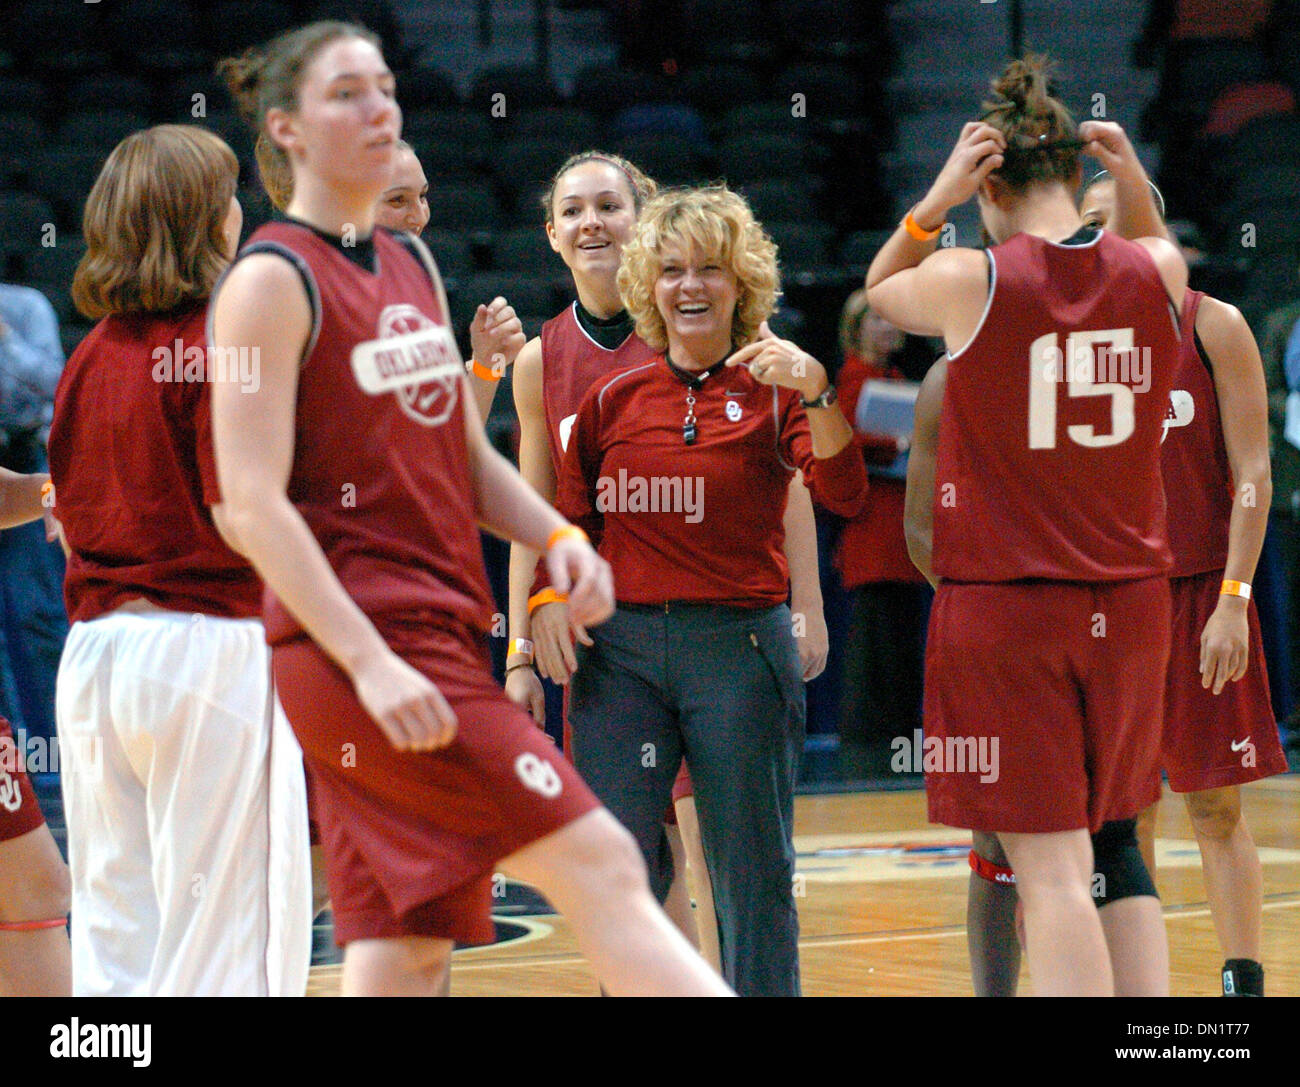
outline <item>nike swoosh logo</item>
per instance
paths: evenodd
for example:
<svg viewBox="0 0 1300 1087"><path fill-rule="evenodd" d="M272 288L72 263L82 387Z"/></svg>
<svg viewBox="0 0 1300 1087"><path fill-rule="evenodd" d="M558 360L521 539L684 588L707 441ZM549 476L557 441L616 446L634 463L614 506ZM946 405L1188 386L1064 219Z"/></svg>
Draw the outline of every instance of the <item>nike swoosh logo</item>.
<svg viewBox="0 0 1300 1087"><path fill-rule="evenodd" d="M1230 747L1235 752L1243 751L1246 747L1251 745L1251 741L1249 737L1243 740L1231 742Z"/></svg>

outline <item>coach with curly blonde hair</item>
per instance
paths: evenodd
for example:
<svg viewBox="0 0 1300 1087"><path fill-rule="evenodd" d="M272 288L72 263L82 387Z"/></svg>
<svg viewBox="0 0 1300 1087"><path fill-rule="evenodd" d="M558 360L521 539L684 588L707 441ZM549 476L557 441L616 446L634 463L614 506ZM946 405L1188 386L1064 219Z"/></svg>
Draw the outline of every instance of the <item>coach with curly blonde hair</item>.
<svg viewBox="0 0 1300 1087"><path fill-rule="evenodd" d="M594 384L579 410L560 475L557 508L586 529L615 570L617 615L590 633L579 631L579 665L569 689L574 759L585 780L639 841L659 897L668 889L673 870L661 822L682 757L690 764L720 928L723 974L741 995L798 995L799 987L792 828L793 794L804 729L804 694L789 608L782 520L790 476L800 469L820 502L851 517L865 500L866 476L823 366L792 343L773 336L766 324L780 290L775 248L741 197L721 186L666 191L646 204L618 275L620 292L640 336L661 354L648 363L617 372Z"/></svg>

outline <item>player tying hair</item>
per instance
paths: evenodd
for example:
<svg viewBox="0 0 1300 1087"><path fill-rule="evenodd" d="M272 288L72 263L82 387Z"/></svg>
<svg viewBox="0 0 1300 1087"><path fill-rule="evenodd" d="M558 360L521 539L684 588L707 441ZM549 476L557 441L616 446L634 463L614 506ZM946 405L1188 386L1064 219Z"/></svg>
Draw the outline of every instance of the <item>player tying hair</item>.
<svg viewBox="0 0 1300 1087"><path fill-rule="evenodd" d="M1248 593L1265 532L1271 484L1267 434L1267 398L1259 351L1238 309L1189 288L1182 309L1181 350L1162 445L1162 468L1175 566L1171 573L1172 635L1160 760L1174 790L1183 794L1200 848L1211 912L1226 958L1221 974L1224 995L1264 995L1261 963L1262 873L1257 851L1241 813L1240 785L1287 769L1272 712L1257 615ZM997 992L1014 992L1017 946L1006 934L1016 895L1003 866L998 890L988 892L987 926L971 928L971 939L982 946L971 959L1001 966L1001 977L989 974ZM1089 181L1080 199L1085 225L1133 231L1155 228L1149 223L1134 223L1117 204L1117 185L1104 170ZM1153 780L1152 804L1137 819L1137 837L1146 866L1155 872L1154 843L1159 780ZM1152 185L1158 210L1163 218L1163 199ZM1107 874L1098 850L1098 876ZM1110 935L1109 909L1101 917Z"/></svg>
<svg viewBox="0 0 1300 1087"><path fill-rule="evenodd" d="M1013 61L997 79L981 120L967 124L940 176L875 258L867 278L870 302L885 318L913 333L943 336L949 352L928 374L919 396L906 506L908 546L919 569L938 585L927 647L925 718L930 736L999 744L996 782L954 766L926 775L931 820L995 834L1017 872L1035 990L1041 994L1112 995L1118 986L1092 895L1094 860L1089 832L1134 816L1147 800L1159 731L1161 683L1168 653L1167 551L1158 449L1178 342L1168 295L1181 303L1187 271L1177 250L1163 237L1142 237L1136 244L1083 227L1074 202L1081 149L1102 159L1138 207L1150 200L1141 166L1119 127L1091 121L1079 127L1051 93L1043 57ZM1141 895L1127 917L1130 945L1143 949L1141 991L1168 991L1165 940L1158 902ZM948 210L977 195L983 224L996 244L989 251L934 247ZM1098 358L1134 361L1133 348L1148 362L1143 376L1098 371Z"/></svg>
<svg viewBox="0 0 1300 1087"><path fill-rule="evenodd" d="M67 869L42 814L28 777L9 722L0 716L0 996L67 996L71 994L71 962L67 929L70 883ZM0 467L0 531L45 517L52 537L54 528L49 516L51 486L47 473L19 474Z"/></svg>
<svg viewBox="0 0 1300 1087"><path fill-rule="evenodd" d="M599 623L613 608L609 571L584 538L533 492L486 441L448 324L448 307L436 267L421 242L374 228L375 204L390 182L401 121L394 80L371 33L347 24L326 21L295 30L220 67L242 111L288 160L295 181L287 219L259 229L218 289L211 324L215 345L256 349L263 363L261 388L250 396L231 383L213 389L218 469L228 505L222 527L261 573L269 589L265 610L277 686L312 774L339 943L345 945L344 993L432 995L442 990L454 941L491 942L490 885L496 867L540 888L573 925L581 947L610 993L723 995L728 991L655 904L632 842L540 732L492 681L485 643L492 611L476 523L542 550L579 623Z"/></svg>

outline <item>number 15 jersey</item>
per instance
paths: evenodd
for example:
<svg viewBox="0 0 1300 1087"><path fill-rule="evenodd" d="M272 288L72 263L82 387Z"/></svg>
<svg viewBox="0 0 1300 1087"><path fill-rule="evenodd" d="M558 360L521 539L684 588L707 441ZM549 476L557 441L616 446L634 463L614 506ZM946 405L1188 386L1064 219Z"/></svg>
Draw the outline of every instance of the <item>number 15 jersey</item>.
<svg viewBox="0 0 1300 1087"><path fill-rule="evenodd" d="M1160 445L1179 346L1177 316L1152 258L1143 248L1104 231L1083 231L1062 244L1022 233L989 250L990 288L985 315L968 345L950 356L940 426L934 501L933 569L943 579L972 582L1000 582L1029 579L1099 582L1128 580L1166 574L1172 561L1167 542Z"/></svg>

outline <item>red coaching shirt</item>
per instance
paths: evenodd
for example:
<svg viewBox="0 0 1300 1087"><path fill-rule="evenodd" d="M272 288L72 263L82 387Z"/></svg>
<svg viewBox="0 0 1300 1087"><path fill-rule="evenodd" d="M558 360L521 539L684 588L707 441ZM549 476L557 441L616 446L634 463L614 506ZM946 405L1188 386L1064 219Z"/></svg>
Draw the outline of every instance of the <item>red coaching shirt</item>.
<svg viewBox="0 0 1300 1087"><path fill-rule="evenodd" d="M1223 569L1227 562L1230 521L1233 501L1233 487L1211 365L1195 332L1195 321L1204 293L1188 289L1182 310L1182 341L1165 420L1161 450L1163 479L1168 506L1169 543L1175 561L1171 576L1179 577Z"/></svg>
<svg viewBox="0 0 1300 1087"><path fill-rule="evenodd" d="M401 240L378 228L370 241L345 249L332 239L298 222L276 221L256 231L241 255L271 249L289 257L304 278L313 303L314 331L299 373L294 457L287 496L307 522L343 587L388 640L448 615L485 634L490 629L492 606L479 540L463 410L464 373L451 331L426 269ZM268 590L265 611L268 641L275 645L303 634L300 625Z"/></svg>
<svg viewBox="0 0 1300 1087"><path fill-rule="evenodd" d="M251 567L222 541L206 506L220 501L211 441L205 304L162 315L111 316L101 321L71 354L58 385L49 442L50 473L56 486L57 512L71 550L64 587L68 615L74 622L94 619L133 599L144 599L161 608L237 618L258 616L262 585Z"/></svg>
<svg viewBox="0 0 1300 1087"><path fill-rule="evenodd" d="M583 397L597 380L615 371L638 365L655 357L655 352L631 331L616 347L608 348L595 340L579 322L576 302L558 315L544 323L541 330L543 399L553 466L558 477L568 439ZM625 314L606 325L632 324Z"/></svg>
<svg viewBox="0 0 1300 1087"><path fill-rule="evenodd" d="M1117 581L1165 574L1170 566L1160 468L1160 445L1179 346L1177 319L1153 260L1142 247L1105 232L1083 232L1063 245L1023 233L990 250L990 297L983 320L969 344L951 357L941 418L934 505L934 571L943 578L973 583L1031 579Z"/></svg>
<svg viewBox="0 0 1300 1087"><path fill-rule="evenodd" d="M659 603L674 600L756 607L785 602L788 594L788 569L783 553L783 519L789 482L795 468L803 470L816 498L832 511L849 517L860 511L867 489L862 455L852 441L834 458L815 460L806 415L794 391L761 385L744 369L718 365L695 377L676 370L662 356L611 376L591 388L580 407L559 477L557 509L585 529L614 570L617 600L624 603ZM695 395L696 440L688 446L683 435L687 392Z"/></svg>

